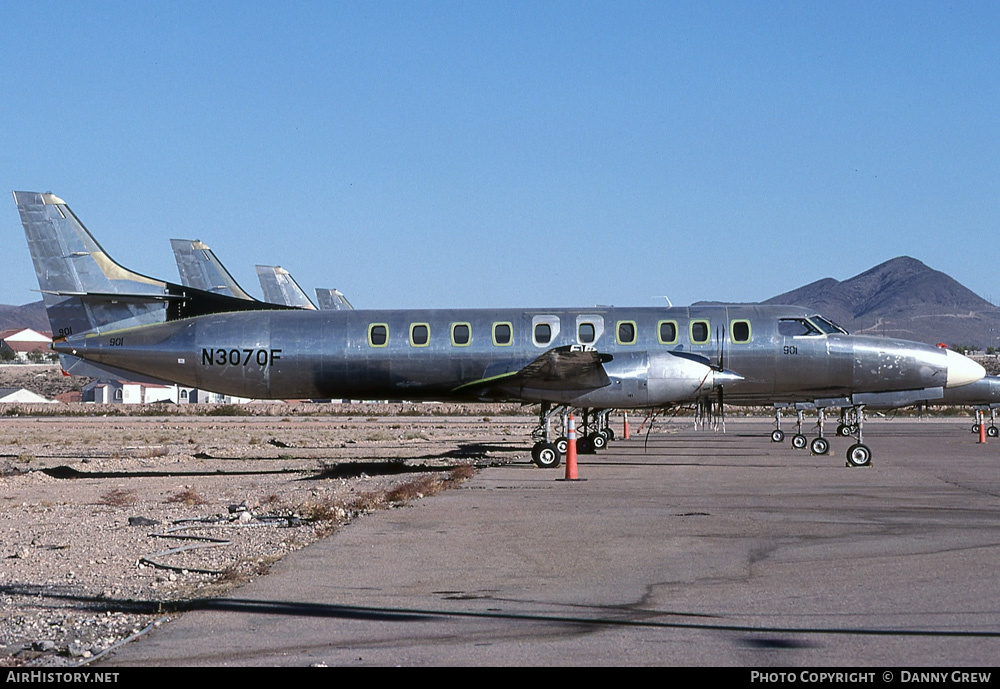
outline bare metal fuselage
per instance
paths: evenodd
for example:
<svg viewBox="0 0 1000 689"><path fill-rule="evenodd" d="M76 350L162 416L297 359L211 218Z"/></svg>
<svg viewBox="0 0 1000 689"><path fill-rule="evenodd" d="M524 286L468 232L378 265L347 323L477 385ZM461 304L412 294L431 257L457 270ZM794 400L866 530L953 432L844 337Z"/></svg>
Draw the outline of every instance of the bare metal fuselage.
<svg viewBox="0 0 1000 689"><path fill-rule="evenodd" d="M564 402L584 406L626 408L655 406L711 394L704 380L720 364L744 378L724 385L727 402L748 403L844 396L866 391L910 390L947 385L949 359L944 350L912 342L838 334L787 336L779 334L780 319L809 317L809 312L797 306L737 306L645 308L347 311L249 311L215 314L71 337L55 346L58 351L129 371L227 394L258 398L328 398L436 400L501 399ZM606 384L550 383L539 388L512 377L550 349L566 346L592 348L605 356ZM747 341L732 341L733 321L749 323ZM534 338L538 322L550 324L554 337L540 344ZM510 325L510 344L495 342L494 329L498 323ZM660 324L673 322L677 336L673 341L661 342ZM596 324L594 340L580 342L580 324ZM454 324L467 325L468 342L454 342ZM700 343L691 334L694 321L711 334ZM385 343L371 341L372 326L385 327ZM621 324L634 324L633 336L621 341ZM413 327L424 327L427 341L413 339Z"/></svg>

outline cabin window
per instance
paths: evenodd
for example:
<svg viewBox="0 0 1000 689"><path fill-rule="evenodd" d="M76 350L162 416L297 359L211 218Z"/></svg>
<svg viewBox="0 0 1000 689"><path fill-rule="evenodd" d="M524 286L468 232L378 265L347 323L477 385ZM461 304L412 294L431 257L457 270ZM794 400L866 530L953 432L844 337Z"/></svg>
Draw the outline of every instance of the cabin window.
<svg viewBox="0 0 1000 689"><path fill-rule="evenodd" d="M375 324L370 324L368 331L368 339L370 347L385 347L388 343L388 325L383 323L377 323Z"/></svg>
<svg viewBox="0 0 1000 689"><path fill-rule="evenodd" d="M619 321L617 325L617 340L618 344L628 345L635 344L637 336L637 331L635 322L631 321Z"/></svg>
<svg viewBox="0 0 1000 689"><path fill-rule="evenodd" d="M675 344L678 339L678 329L676 321L660 321L658 324L658 339L661 344Z"/></svg>
<svg viewBox="0 0 1000 689"><path fill-rule="evenodd" d="M703 344L708 342L710 337L710 326L708 321L702 320L695 320L690 323L690 340L692 344Z"/></svg>
<svg viewBox="0 0 1000 689"><path fill-rule="evenodd" d="M588 322L583 322L578 325L578 341L582 344L592 344L596 338L596 333L595 324Z"/></svg>
<svg viewBox="0 0 1000 689"><path fill-rule="evenodd" d="M552 338L551 326L547 323L537 323L534 327L534 338L536 344L548 344Z"/></svg>
<svg viewBox="0 0 1000 689"><path fill-rule="evenodd" d="M552 342L556 340L560 332L560 321L558 317L554 315L537 315L532 317L532 327L531 331L533 344L538 347L546 347Z"/></svg>
<svg viewBox="0 0 1000 689"><path fill-rule="evenodd" d="M469 323L453 323L451 329L451 338L453 346L468 346L471 342L471 327Z"/></svg>
<svg viewBox="0 0 1000 689"><path fill-rule="evenodd" d="M751 338L751 328L749 320L732 320L730 331L731 333L731 339L733 343L748 343Z"/></svg>
<svg viewBox="0 0 1000 689"><path fill-rule="evenodd" d="M493 344L496 346L510 346L512 343L512 325L508 322L499 322L493 324Z"/></svg>
<svg viewBox="0 0 1000 689"><path fill-rule="evenodd" d="M410 324L410 345L414 347L426 347L429 343L429 325L425 323Z"/></svg>

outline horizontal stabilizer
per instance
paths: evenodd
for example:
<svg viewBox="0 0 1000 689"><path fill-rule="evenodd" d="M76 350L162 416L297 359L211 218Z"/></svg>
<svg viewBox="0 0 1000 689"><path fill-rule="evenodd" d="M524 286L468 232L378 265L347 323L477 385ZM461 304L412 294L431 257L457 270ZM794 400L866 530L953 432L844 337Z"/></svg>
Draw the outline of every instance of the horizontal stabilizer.
<svg viewBox="0 0 1000 689"><path fill-rule="evenodd" d="M72 291L40 290L44 294L67 297L75 297L83 299L111 301L132 302L143 302L177 300L186 298L183 295L166 293L162 294L144 293L137 293L133 294L114 292L84 292Z"/></svg>

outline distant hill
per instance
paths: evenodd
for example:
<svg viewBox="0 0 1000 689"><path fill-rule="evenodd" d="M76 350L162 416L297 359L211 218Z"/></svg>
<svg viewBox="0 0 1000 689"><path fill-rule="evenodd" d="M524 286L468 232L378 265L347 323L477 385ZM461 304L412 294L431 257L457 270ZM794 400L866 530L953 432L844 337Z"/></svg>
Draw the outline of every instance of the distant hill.
<svg viewBox="0 0 1000 689"><path fill-rule="evenodd" d="M981 347L1000 346L1000 310L968 289L946 274L930 268L918 260L905 256L892 259L843 282L830 278L825 278L767 300L764 304L794 304L809 307L837 322L851 332L896 337L930 343L944 342L952 346L964 345Z"/></svg>
<svg viewBox="0 0 1000 689"><path fill-rule="evenodd" d="M48 332L51 327L42 300L38 301L20 306L4 305L0 304L0 330L30 328L40 332Z"/></svg>

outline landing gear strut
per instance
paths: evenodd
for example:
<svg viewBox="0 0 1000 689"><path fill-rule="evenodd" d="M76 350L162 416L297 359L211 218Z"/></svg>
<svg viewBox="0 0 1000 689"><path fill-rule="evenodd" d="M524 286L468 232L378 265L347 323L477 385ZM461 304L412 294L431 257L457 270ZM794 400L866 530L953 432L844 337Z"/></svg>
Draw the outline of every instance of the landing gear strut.
<svg viewBox="0 0 1000 689"><path fill-rule="evenodd" d="M556 439L552 439L551 424L551 418L568 410L563 404L552 407L550 403L542 402L539 417L539 425L531 435L539 440L533 445L531 452L532 461L540 468L551 468L559 466L565 453L565 446L566 440L563 436Z"/></svg>
<svg viewBox="0 0 1000 689"><path fill-rule="evenodd" d="M785 434L780 428L781 418L781 407L775 407L775 430L771 434L771 438L772 442L783 442Z"/></svg>
<svg viewBox="0 0 1000 689"><path fill-rule="evenodd" d="M796 449L802 449L806 447L808 443L808 439L802 432L803 411L799 409L797 410L796 433L791 440L792 447Z"/></svg>
<svg viewBox="0 0 1000 689"><path fill-rule="evenodd" d="M871 450L863 442L864 405L860 405L846 410L843 418L853 418L854 422L853 424L857 430L857 438L858 442L852 445L847 452L847 465L859 467L870 465L872 457Z"/></svg>
<svg viewBox="0 0 1000 689"><path fill-rule="evenodd" d="M539 426L533 431L532 436L536 441L531 450L532 461L541 468L550 468L559 466L567 451L568 443L565 430L568 426L567 419L570 409L569 405L556 405L546 402L542 402L539 414ZM581 422L577 427L577 454L592 454L605 448L615 436L609 424L610 409L593 412L590 408L582 408L581 413ZM554 437L551 427L552 418L561 416L560 431L558 437Z"/></svg>
<svg viewBox="0 0 1000 689"><path fill-rule="evenodd" d="M991 419L990 424L986 429L986 436L993 438L1000 437L1000 429L996 425L996 408L990 407ZM985 422L985 408L977 408L975 411L975 422L972 428L972 433L979 433L980 428Z"/></svg>
<svg viewBox="0 0 1000 689"><path fill-rule="evenodd" d="M824 408L821 407L817 409L818 415L817 427L818 429L818 437L814 438L810 443L810 451L815 455L826 455L830 448L830 443L824 436Z"/></svg>

